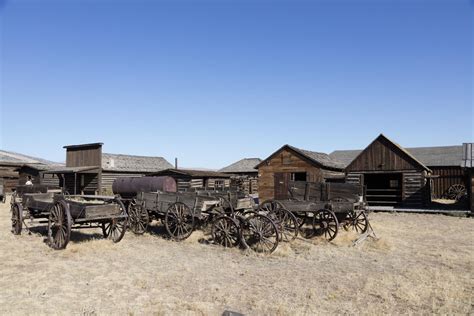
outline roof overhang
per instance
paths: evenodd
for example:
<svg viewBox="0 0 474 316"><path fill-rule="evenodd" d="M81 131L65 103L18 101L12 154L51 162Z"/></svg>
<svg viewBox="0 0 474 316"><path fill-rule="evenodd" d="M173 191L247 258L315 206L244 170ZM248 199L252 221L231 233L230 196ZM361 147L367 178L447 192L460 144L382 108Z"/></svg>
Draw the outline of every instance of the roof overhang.
<svg viewBox="0 0 474 316"><path fill-rule="evenodd" d="M101 169L96 166L85 166L83 167L69 167L57 168L45 171L44 173L49 174L59 174L80 173L99 173Z"/></svg>

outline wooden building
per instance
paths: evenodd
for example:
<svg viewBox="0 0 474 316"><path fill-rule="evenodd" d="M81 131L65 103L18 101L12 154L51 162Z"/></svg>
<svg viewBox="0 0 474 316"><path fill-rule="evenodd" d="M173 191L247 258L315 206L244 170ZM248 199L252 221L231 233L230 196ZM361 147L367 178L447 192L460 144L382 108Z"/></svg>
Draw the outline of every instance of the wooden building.
<svg viewBox="0 0 474 316"><path fill-rule="evenodd" d="M153 173L148 174L148 176L170 176L176 180L177 188L179 192L185 192L200 189L205 189L222 190L230 188L230 181L231 175L214 171L203 170L177 169L170 168L168 169Z"/></svg>
<svg viewBox="0 0 474 316"><path fill-rule="evenodd" d="M467 184L467 189L469 201L469 206L472 214L474 211L474 143L463 143L463 153L462 157L461 166L465 171L468 179Z"/></svg>
<svg viewBox="0 0 474 316"><path fill-rule="evenodd" d="M57 165L57 163L47 160L18 153L2 150L0 150L0 178L4 180L5 192L11 192L16 186L20 184L24 184L23 178L27 177L26 173L20 175L20 169L24 166L28 165L38 169L37 171L31 170L32 174L39 175L39 169L43 170L52 166ZM37 177L32 177L35 182L39 184L40 178L38 175Z"/></svg>
<svg viewBox="0 0 474 316"><path fill-rule="evenodd" d="M318 182L331 181L344 178L343 166L339 163L334 161L328 154L300 149L289 145L285 145L279 149L257 165L258 170L259 190L259 199L262 201L270 199L285 199L289 197L288 187L289 181L305 181Z"/></svg>
<svg viewBox="0 0 474 316"><path fill-rule="evenodd" d="M55 174L59 176L60 180L60 186L64 187L70 194L112 194L112 185L114 180L118 177L138 177L172 167L172 165L162 157L151 157L102 153L103 142L77 145L63 146L66 150L66 166L50 170L43 172L46 174Z"/></svg>
<svg viewBox="0 0 474 316"><path fill-rule="evenodd" d="M391 167L390 173L399 178L409 170L415 170L411 167L402 164L397 156L405 157L409 155L419 163L415 169L424 170L418 178L417 183L423 185L423 189L418 188L417 194L408 199L410 192L405 190L400 186L396 188L383 188L378 184L373 183L370 185L383 190L397 194L397 198L388 196L389 194L381 194L380 190L377 197L369 197L373 205L390 205L403 204L411 206L425 206L433 199L444 198L452 184L466 184L467 179L465 171L461 168L462 146L448 146L426 147L404 148L386 138L384 135L380 135L373 143L371 149L359 150L337 150L330 154L332 158L340 162L346 167L349 181L360 181L352 178L356 175L366 184L371 181L370 174L367 179L362 179L365 172L379 172ZM377 158L383 165L380 169L372 165ZM398 155L388 154L386 148L392 148L393 153L398 152ZM398 162L390 161L381 161L388 159L398 159ZM407 189L414 186L405 183ZM405 177L407 182L409 178L408 173ZM366 152L363 156L359 157L365 150ZM358 161L352 164L357 157ZM404 185L402 180L399 185ZM406 171L402 168L410 168ZM386 199L381 195L387 195ZM383 143L387 146L382 147Z"/></svg>
<svg viewBox="0 0 474 316"><path fill-rule="evenodd" d="M258 171L255 167L261 162L261 158L244 158L230 165L217 171L219 172L229 174L231 175L231 186L235 186L235 188L247 194L258 194Z"/></svg>
<svg viewBox="0 0 474 316"><path fill-rule="evenodd" d="M46 171L54 169L64 167L60 164L52 164L48 165L40 164L25 164L17 169L19 178L18 181L18 185L24 185L30 177L33 184L39 184L46 185L52 187L59 187L60 183L60 179L57 174L43 173Z"/></svg>

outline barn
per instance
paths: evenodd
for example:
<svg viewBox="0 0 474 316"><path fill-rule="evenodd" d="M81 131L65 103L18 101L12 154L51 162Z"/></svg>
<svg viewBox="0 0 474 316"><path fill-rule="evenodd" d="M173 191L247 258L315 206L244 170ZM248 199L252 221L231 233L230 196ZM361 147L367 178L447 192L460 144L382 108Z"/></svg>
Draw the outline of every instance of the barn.
<svg viewBox="0 0 474 316"><path fill-rule="evenodd" d="M178 169L174 169L170 168L165 170L148 174L148 176L169 176L176 180L178 192L185 192L198 189L212 189L219 190L228 189L230 186L230 181L231 175L219 172L206 170Z"/></svg>
<svg viewBox="0 0 474 316"><path fill-rule="evenodd" d="M450 187L455 184L466 184L467 179L465 171L461 168L462 146L448 146L404 148L381 134L364 150L339 150L332 152L329 156L345 165L348 182L363 183L366 187L369 204L384 206L399 206L420 207L427 206L432 199L445 198Z"/></svg>
<svg viewBox="0 0 474 316"><path fill-rule="evenodd" d="M283 146L257 165L259 185L259 199L262 201L269 199L284 199L288 198L288 189L289 181L308 181L312 182L337 181L344 178L343 165L331 158L328 154L301 149L288 145Z"/></svg>
<svg viewBox="0 0 474 316"><path fill-rule="evenodd" d="M258 194L258 171L255 167L261 162L261 158L244 158L230 165L218 170L218 172L229 174L231 175L231 182L238 190L246 193L247 194Z"/></svg>
<svg viewBox="0 0 474 316"><path fill-rule="evenodd" d="M60 185L66 189L70 194L112 194L112 185L114 180L118 177L138 177L172 167L172 165L162 157L153 157L103 153L102 150L103 143L91 143L85 144L63 146L66 150L66 166L52 169L44 172L46 174L55 174L59 176L60 180Z"/></svg>

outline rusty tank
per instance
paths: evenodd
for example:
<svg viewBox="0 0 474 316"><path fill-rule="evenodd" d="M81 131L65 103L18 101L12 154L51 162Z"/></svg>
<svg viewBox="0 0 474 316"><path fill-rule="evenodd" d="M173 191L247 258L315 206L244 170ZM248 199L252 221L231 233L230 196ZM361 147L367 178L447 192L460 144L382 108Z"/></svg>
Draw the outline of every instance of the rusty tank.
<svg viewBox="0 0 474 316"><path fill-rule="evenodd" d="M148 177L120 177L115 180L112 186L113 193L119 195L123 198L131 198L136 196L140 192L155 192L159 191L166 192L177 192L177 188L176 181L172 177L166 176L157 176L155 177L152 176Z"/></svg>

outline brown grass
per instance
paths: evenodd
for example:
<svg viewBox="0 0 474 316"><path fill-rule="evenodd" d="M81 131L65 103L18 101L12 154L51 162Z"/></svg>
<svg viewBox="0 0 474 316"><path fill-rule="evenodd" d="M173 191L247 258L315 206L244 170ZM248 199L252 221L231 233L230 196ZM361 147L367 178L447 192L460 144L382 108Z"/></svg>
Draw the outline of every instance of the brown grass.
<svg viewBox="0 0 474 316"><path fill-rule="evenodd" d="M226 249L199 241L207 237L201 232L196 232L186 241L179 243L163 239L157 227L152 234L138 236L128 233L119 245L103 240L99 230L74 231L71 242L65 251L53 251L43 243L44 229L32 235L13 236L10 232L9 205L0 205L0 314L143 315L168 315L172 314L201 315L218 315L227 310L263 315L363 314L378 315L383 313L398 314L403 313L474 314L473 300L474 292L473 219L437 215L403 214L371 214L371 222L380 240L369 239L354 248L351 243L357 236L344 230L331 244L319 239L301 240L281 245L275 254L269 257L234 249Z"/></svg>

